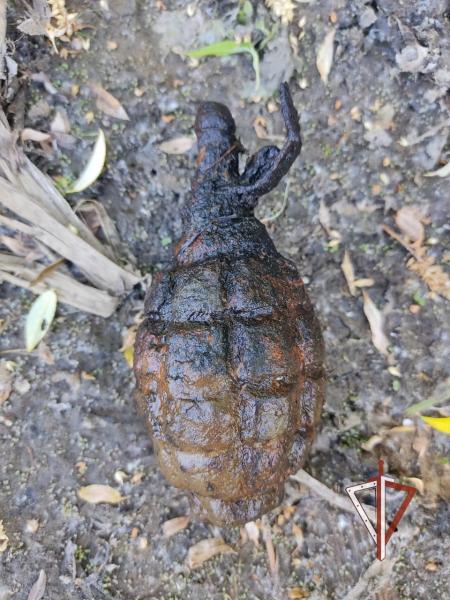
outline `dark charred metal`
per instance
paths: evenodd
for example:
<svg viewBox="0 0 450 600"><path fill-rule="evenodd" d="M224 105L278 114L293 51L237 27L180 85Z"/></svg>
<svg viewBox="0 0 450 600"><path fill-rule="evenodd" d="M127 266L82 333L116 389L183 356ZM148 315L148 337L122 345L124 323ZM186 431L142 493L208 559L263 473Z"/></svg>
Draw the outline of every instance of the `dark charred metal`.
<svg viewBox="0 0 450 600"><path fill-rule="evenodd" d="M320 418L324 392L323 343L320 327L302 281L294 264L278 253L264 226L253 214L258 198L273 189L288 171L301 149L299 121L287 84L282 84L280 91L281 109L288 135L282 148L265 146L248 160L243 173L239 173L239 153L244 150L235 135L235 123L228 109L219 103L205 102L200 105L195 124L199 150L191 198L183 218L185 232L176 246L171 269L155 277L145 301L145 317L136 339L134 368L137 380L137 401L148 425L162 472L171 484L189 491L194 509L201 517L220 525L241 524L257 518L277 506L281 500L286 477L303 466Z"/></svg>

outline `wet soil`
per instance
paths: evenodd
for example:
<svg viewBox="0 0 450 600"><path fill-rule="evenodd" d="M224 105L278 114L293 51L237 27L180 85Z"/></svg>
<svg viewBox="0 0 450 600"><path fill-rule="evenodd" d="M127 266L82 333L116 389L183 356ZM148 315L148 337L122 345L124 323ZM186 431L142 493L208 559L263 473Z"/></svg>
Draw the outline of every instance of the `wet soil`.
<svg viewBox="0 0 450 600"><path fill-rule="evenodd" d="M56 110L66 110L75 144L47 156L31 144L28 155L48 174L72 176L80 171L100 125L108 139L108 168L88 193L103 203L144 274L166 267L170 259L170 242L180 236L180 212L187 199L196 148L182 155L166 155L157 146L162 141L191 134L197 101L204 99L226 102L236 119L240 140L251 153L267 142L255 136L255 117L265 117L270 135L283 135L280 112L271 112L279 81L288 78L302 119L303 151L290 173L285 210L267 225L279 251L298 265L322 323L327 351L327 393L322 428L305 470L336 492L374 475L381 455L392 478L416 477L425 483L423 495L417 494L388 549L387 569L363 578L375 558L374 546L358 517L339 509L293 481L288 483L285 504L297 507L287 519L281 508L268 515L278 564L270 570L265 544L243 543L239 529L217 529L194 521L172 538L163 537L162 522L188 513L186 494L167 485L158 469L150 441L133 403L134 378L120 350L123 333L132 323L144 291L137 289L124 299L117 313L106 321L61 306L46 342L55 361L49 365L40 354L10 353L5 358L16 361L14 390L0 409L0 515L9 539L8 549L0 555L0 599L25 599L42 568L48 577L45 598L196 599L347 598L443 598L448 584L448 437L426 427L417 417L405 422L405 408L430 396L450 376L449 301L429 291L425 283L407 268L408 252L382 230L382 223L394 226L394 213L404 206L415 206L427 217L426 248L449 273L449 178L422 176L448 162L450 59L448 5L442 0L402 3L335 0L295 3L295 17L288 27L256 1L247 23L237 24L238 2L152 2L113 0L101 3L65 2L94 28L85 30L91 49L61 59L42 37L19 36L11 23L10 36L16 43L15 58L22 70L45 73L58 91L50 95L39 82L23 80L24 125L46 131ZM393 360L391 365L373 346L361 295L350 296L340 265L347 248L358 277L374 279L369 295L384 315ZM261 89L256 93L250 56L244 55L189 61L179 52L237 35L252 34L254 43L270 36L261 56ZM2 283L0 317L8 323L2 335L2 349L23 348L23 324L32 296L24 291ZM192 572L185 564L188 549L199 540L220 535L237 553L217 556ZM117 487L126 498L119 506L86 504L77 497L77 489L93 482ZM88 83L99 83L121 101L131 119L125 123L104 115L95 105ZM317 49L330 29L336 29L335 55L326 86L316 67ZM260 202L258 216L268 219L283 206L286 182ZM405 60L403 50L418 44L427 50L423 63ZM362 447L374 434L406 424L410 430L383 435L380 444ZM399 141L418 138L441 123L443 127L407 146ZM30 110L41 101L51 109L41 116ZM304 532L301 547L297 549L293 523ZM323 224L340 234L340 243L334 245ZM29 531L32 518L40 522L36 532ZM19 8L12 7L10 17L16 20ZM401 377L391 374L395 364Z"/></svg>

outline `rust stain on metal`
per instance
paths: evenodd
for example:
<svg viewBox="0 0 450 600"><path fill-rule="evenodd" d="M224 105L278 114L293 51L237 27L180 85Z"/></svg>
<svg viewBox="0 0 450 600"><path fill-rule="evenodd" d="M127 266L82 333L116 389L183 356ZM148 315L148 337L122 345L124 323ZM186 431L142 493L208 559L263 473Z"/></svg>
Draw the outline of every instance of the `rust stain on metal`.
<svg viewBox="0 0 450 600"><path fill-rule="evenodd" d="M184 234L176 245L172 267L155 278L146 298L146 317L138 332L134 356L138 405L147 422L162 472L171 484L189 491L194 511L203 518L220 525L241 524L255 519L277 506L282 498L285 479L304 464L321 414L324 387L322 334L306 291L295 265L278 253L264 226L253 215L259 197L273 189L286 173L300 152L301 144L298 116L286 83L280 87L281 108L288 135L281 149L274 146L265 146L248 160L243 174L239 173L238 158L243 148L235 136L235 123L228 109L219 103L205 102L200 105L195 125L200 151L189 204L183 216Z"/></svg>

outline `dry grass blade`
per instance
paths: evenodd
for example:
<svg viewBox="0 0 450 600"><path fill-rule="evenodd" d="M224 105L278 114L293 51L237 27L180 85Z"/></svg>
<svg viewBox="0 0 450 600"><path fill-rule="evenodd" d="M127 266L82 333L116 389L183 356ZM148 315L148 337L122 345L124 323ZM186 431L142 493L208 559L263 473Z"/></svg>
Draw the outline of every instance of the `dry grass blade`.
<svg viewBox="0 0 450 600"><path fill-rule="evenodd" d="M0 112L0 204L13 214L15 218L0 215L0 223L12 230L33 239L37 247L44 248L43 255L52 262L65 259L74 264L93 287L79 283L71 276L46 271L48 263L38 262L26 266L23 261L14 263L2 257L2 278L37 293L47 289L41 286L42 281L32 282L44 269L45 283L54 287L61 301L95 314L110 315L117 304L117 297L129 291L140 279L137 273L116 263L117 250L100 242L86 224L81 220L47 177L33 165L16 145L16 135L10 131L4 114ZM94 298L89 302L88 292L92 292ZM99 306L101 299L106 303L103 307Z"/></svg>
<svg viewBox="0 0 450 600"><path fill-rule="evenodd" d="M330 504L341 510L355 514L354 506L350 499L338 494L326 486L303 470L300 470L289 478L301 484L306 486L319 496ZM371 507L364 504L364 509L369 518L374 519L375 517L375 510Z"/></svg>

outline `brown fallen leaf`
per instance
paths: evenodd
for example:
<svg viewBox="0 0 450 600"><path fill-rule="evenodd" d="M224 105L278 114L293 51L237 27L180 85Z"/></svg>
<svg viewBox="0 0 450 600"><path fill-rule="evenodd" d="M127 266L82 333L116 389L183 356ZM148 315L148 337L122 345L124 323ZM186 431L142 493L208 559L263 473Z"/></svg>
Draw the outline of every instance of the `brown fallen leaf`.
<svg viewBox="0 0 450 600"><path fill-rule="evenodd" d="M93 484L83 487L78 490L78 495L80 499L92 504L104 503L113 504L119 504L123 499L123 498L119 491L107 485L97 484Z"/></svg>
<svg viewBox="0 0 450 600"><path fill-rule="evenodd" d="M321 78L324 83L327 84L328 78L331 68L333 61L334 52L334 48L335 30L331 29L326 35L323 41L319 47L317 54L316 65Z"/></svg>
<svg viewBox="0 0 450 600"><path fill-rule="evenodd" d="M39 575L37 579L33 585L28 595L27 600L40 600L44 597L46 587L47 579L45 571L41 569Z"/></svg>
<svg viewBox="0 0 450 600"><path fill-rule="evenodd" d="M430 290L450 301L450 277L439 264L435 264L435 259L433 256L425 255L425 257L420 260L416 260L412 257L407 263L408 269L418 274L428 286Z"/></svg>
<svg viewBox="0 0 450 600"><path fill-rule="evenodd" d="M341 264L341 268L343 272L345 278L351 295L353 296L357 296L357 289L355 285L355 275L353 265L350 258L349 252L345 249L343 260Z"/></svg>
<svg viewBox="0 0 450 600"><path fill-rule="evenodd" d="M425 232L423 222L423 216L416 208L404 206L395 214L395 221L398 228L410 241L415 243L419 246L422 245L425 236Z"/></svg>
<svg viewBox="0 0 450 600"><path fill-rule="evenodd" d="M13 374L10 368L8 368L8 361L0 361L0 405L8 399L12 390L13 378Z"/></svg>
<svg viewBox="0 0 450 600"><path fill-rule="evenodd" d="M190 136L181 136L173 139L162 142L158 146L160 150L167 154L171 154L175 155L179 154L183 154L189 151L193 146L195 142L194 138Z"/></svg>
<svg viewBox="0 0 450 600"><path fill-rule="evenodd" d="M0 520L0 553L4 552L6 549L8 545L9 539L4 529L3 523L4 522Z"/></svg>
<svg viewBox="0 0 450 600"><path fill-rule="evenodd" d="M376 349L385 356L389 356L388 346L389 348L389 340L385 334L383 329L384 327L384 318L382 314L373 302L367 292L363 290L363 309L367 319L368 320L372 335L372 342Z"/></svg>
<svg viewBox="0 0 450 600"><path fill-rule="evenodd" d="M188 553L186 561L187 565L190 569L195 569L201 566L206 561L219 554L236 554L236 551L230 546L224 542L222 538L218 537L219 538L210 538L202 540L190 547Z"/></svg>
<svg viewBox="0 0 450 600"><path fill-rule="evenodd" d="M129 120L129 116L121 104L113 95L98 84L92 82L89 87L96 98L96 105L102 112L109 116L122 120Z"/></svg>
<svg viewBox="0 0 450 600"><path fill-rule="evenodd" d="M168 520L163 523L162 528L164 537L170 537L181 531L185 529L189 523L191 517L187 516L179 516L181 517L176 517Z"/></svg>

